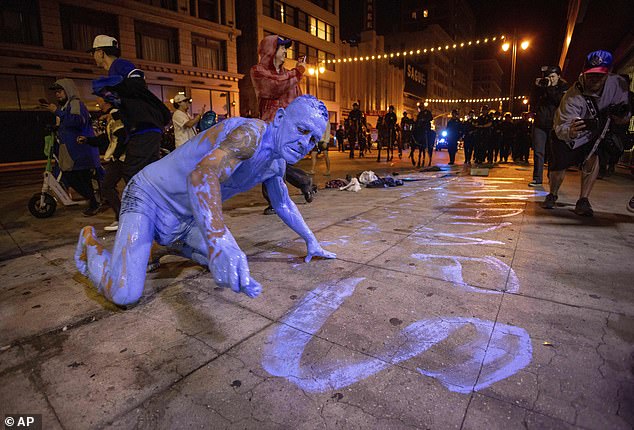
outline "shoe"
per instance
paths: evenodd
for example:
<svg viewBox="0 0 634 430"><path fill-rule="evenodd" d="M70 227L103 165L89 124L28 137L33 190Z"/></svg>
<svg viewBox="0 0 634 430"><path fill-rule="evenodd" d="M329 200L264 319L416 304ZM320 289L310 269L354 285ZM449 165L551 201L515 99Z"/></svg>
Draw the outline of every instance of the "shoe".
<svg viewBox="0 0 634 430"><path fill-rule="evenodd" d="M634 214L634 196L633 196L628 203L626 207L628 211L633 212Z"/></svg>
<svg viewBox="0 0 634 430"><path fill-rule="evenodd" d="M540 187L542 186L542 182L538 182L534 180L527 185L530 187Z"/></svg>
<svg viewBox="0 0 634 430"><path fill-rule="evenodd" d="M104 227L104 230L107 231L117 231L118 229L118 221L114 221L109 225Z"/></svg>
<svg viewBox="0 0 634 430"><path fill-rule="evenodd" d="M155 271L159 269L160 267L160 259L157 258L157 259L150 261L148 261L148 263L146 267L146 273L150 273Z"/></svg>
<svg viewBox="0 0 634 430"><path fill-rule="evenodd" d="M312 189L308 190L306 190L302 192L307 203L311 203L314 199L314 195L316 194L316 191Z"/></svg>
<svg viewBox="0 0 634 430"><path fill-rule="evenodd" d="M587 198L580 198L577 202L574 211L574 213L581 216L592 217L593 215L593 210Z"/></svg>
<svg viewBox="0 0 634 430"><path fill-rule="evenodd" d="M96 215L98 212L99 214L99 207L89 207L82 212L83 216L88 217L90 217Z"/></svg>
<svg viewBox="0 0 634 430"><path fill-rule="evenodd" d="M265 210L263 212L264 215L271 215L276 213L275 209L269 206L270 207L265 208Z"/></svg>
<svg viewBox="0 0 634 430"><path fill-rule="evenodd" d="M550 193L546 196L544 203L543 201L542 207L545 209L554 209L555 205L556 200L557 202L558 197Z"/></svg>

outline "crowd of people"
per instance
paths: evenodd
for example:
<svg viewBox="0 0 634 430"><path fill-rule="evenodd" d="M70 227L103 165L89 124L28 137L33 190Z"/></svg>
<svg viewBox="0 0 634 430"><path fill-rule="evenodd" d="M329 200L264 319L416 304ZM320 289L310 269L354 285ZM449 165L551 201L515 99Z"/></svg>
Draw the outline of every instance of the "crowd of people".
<svg viewBox="0 0 634 430"><path fill-rule="evenodd" d="M196 126L203 122L203 112L193 116L189 111L192 100L181 93L173 99L174 114L148 89L143 72L121 57L117 39L104 35L97 36L90 50L97 65L107 71L107 76L93 80L93 93L101 97L105 133L95 136L87 109L71 79L60 79L51 87L58 102L39 101L56 119L60 168L65 172L65 181L90 202L83 215L90 216L99 211L101 195L113 210L115 219L105 230L118 231L112 255L105 250L90 226L82 229L75 258L80 271L90 277L104 295L116 302L125 304L137 301L143 288L145 266L153 239L164 245L181 246L182 254L210 267L218 284L255 297L260 291L260 285L250 277L246 258L222 221L221 201L260 182L269 206L264 213L275 213L307 242L308 256L335 257L321 247L289 197L286 181L299 188L310 203L316 191L313 181L318 152L325 154L327 174L331 173L328 148L331 141L330 120L325 105L314 97L301 95L299 83L306 68L303 58L290 70L283 67L290 41L275 35L265 37L259 46L260 61L250 71L259 104L260 119L234 118L198 134ZM527 114L516 120L509 111L503 114L483 104L478 115L473 111L462 117L457 109L452 110L442 134L449 153L449 165L454 165L460 141L464 144L465 166L512 162L528 164L531 145L535 153L532 186L542 186L544 164L548 164L549 192L542 207L553 210L567 168L578 166L581 172L581 191L574 212L581 216L594 215L588 197L599 174L608 175L624 146L633 99L627 79L611 73L612 55L604 50L589 53L579 80L571 87L561 78L558 66L545 66L534 87L534 125ZM376 158L380 163L383 152L388 163L409 148L409 157L414 167L430 166L437 139L432 111L423 106L412 119L405 111L399 121L393 105L377 119ZM344 151L347 140L350 159L373 152L371 128L356 102L343 124L334 131L339 151ZM168 125L173 123L176 150L159 161L162 135ZM311 174L292 165L312 153ZM103 284L106 278L125 286L116 291L109 290L113 284ZM101 167L98 149L105 150L106 170ZM121 180L127 184L122 199L116 188ZM168 171L179 172L171 180L163 174ZM634 211L632 198L627 209ZM101 183L100 194L94 184Z"/></svg>
<svg viewBox="0 0 634 430"><path fill-rule="evenodd" d="M531 146L531 124L528 113L519 119L513 119L510 112L501 113L483 104L478 115L472 110L462 118L457 109L452 110L443 133L450 158L449 165L455 164L455 157L459 147L459 141L463 144L466 164L503 163L511 161L527 164ZM399 160L403 155L405 149L410 149L409 157L414 167L423 167L426 161L431 166L433 152L436 147L438 136L434 122L434 117L430 109L419 108L416 117L411 119L405 111L399 122L393 106L389 106L387 114L377 118L376 135L376 142L371 141L371 128L359 108L359 104L355 102L344 124L340 124L335 135L339 152L344 152L347 143L350 159L354 158L357 150L359 158L372 151L373 144L376 143L377 155L377 161L381 161L382 152L386 155L385 161L392 161L396 150Z"/></svg>
<svg viewBox="0 0 634 430"><path fill-rule="evenodd" d="M612 53L598 49L588 54L578 81L571 86L562 78L560 66L542 66L541 77L537 78L531 95L532 109L516 120L510 112L501 113L482 104L478 115L472 110L462 119L457 109L453 109L442 133L449 155L449 166L454 164L460 141L463 145L465 165L484 165L490 167L497 163L511 162L528 165L531 147L533 151L533 179L528 185L532 187L543 187L544 167L548 166L549 192L543 204L544 208L551 209L556 206L558 190L568 168L576 166L581 169L582 183L580 195L575 207L575 214L592 217L593 213L588 197L596 179L611 176L625 148L632 148L632 135L627 131L634 101L634 94L630 89L629 75L612 74ZM419 107L416 118L412 119L404 111L399 124L393 105L388 107L388 111L377 119L376 132L377 161L381 161L382 149L386 154L386 161L392 161L395 149L400 159L404 149L410 148L409 157L414 167L424 167L426 155L430 166L438 136L433 125L435 118L429 109ZM339 151L345 151L345 139L349 147L349 157L353 159L356 149L361 158L372 149L370 127L356 101L345 122L337 128L336 137ZM628 204L627 209L634 212L634 198Z"/></svg>

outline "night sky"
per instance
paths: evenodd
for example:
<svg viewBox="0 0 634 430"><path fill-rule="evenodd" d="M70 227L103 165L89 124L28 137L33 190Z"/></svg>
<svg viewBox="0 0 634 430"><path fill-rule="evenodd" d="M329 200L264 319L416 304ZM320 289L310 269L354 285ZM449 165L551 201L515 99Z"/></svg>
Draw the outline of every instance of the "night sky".
<svg viewBox="0 0 634 430"><path fill-rule="evenodd" d="M516 28L518 36L526 36L531 42L531 47L526 51L519 51L517 60L516 95L527 95L535 80L540 74L540 66L548 64L557 64L562 47L566 24L567 0L516 0L512 1L490 0L468 0L476 17L476 38L501 34L511 35ZM356 37L362 27L361 0L341 0L341 38L345 40ZM475 58L497 58L504 73L502 85L503 95L509 91L511 61L510 51L504 54L498 45L487 48L474 48ZM382 16L398 13L400 0L377 0L377 8ZM392 19L397 19L395 15Z"/></svg>

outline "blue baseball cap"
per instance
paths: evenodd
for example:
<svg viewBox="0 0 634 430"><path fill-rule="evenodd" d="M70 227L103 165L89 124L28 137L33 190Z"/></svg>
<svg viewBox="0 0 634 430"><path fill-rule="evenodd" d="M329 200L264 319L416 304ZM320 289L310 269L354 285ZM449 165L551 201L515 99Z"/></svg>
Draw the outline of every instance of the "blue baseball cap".
<svg viewBox="0 0 634 430"><path fill-rule="evenodd" d="M290 39L285 39L280 36L278 36L277 45L280 46L284 46L288 49L292 44L292 40Z"/></svg>
<svg viewBox="0 0 634 430"><path fill-rule="evenodd" d="M603 50L598 50L592 52L588 54L584 63L583 73L608 73L612 65L613 57L611 53L607 51Z"/></svg>

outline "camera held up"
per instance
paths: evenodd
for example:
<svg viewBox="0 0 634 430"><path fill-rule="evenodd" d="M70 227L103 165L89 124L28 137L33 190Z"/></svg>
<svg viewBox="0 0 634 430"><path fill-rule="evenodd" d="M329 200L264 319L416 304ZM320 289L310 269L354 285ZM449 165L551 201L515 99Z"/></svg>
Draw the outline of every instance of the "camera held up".
<svg viewBox="0 0 634 430"><path fill-rule="evenodd" d="M550 80L548 76L554 73L554 74L561 75L561 70L559 66L552 66L546 65L541 67L541 78L536 79L536 85L542 87L546 87L550 85Z"/></svg>

